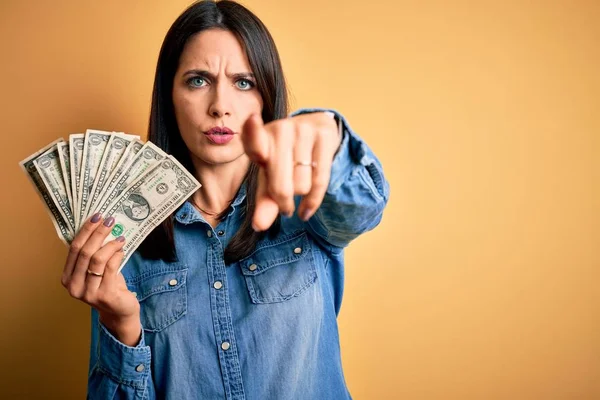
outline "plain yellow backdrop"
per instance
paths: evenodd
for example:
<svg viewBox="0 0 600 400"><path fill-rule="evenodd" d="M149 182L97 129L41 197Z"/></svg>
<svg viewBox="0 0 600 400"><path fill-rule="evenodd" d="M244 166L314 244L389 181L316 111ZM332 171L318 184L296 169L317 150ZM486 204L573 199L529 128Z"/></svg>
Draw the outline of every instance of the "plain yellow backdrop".
<svg viewBox="0 0 600 400"><path fill-rule="evenodd" d="M391 186L391 200L380 227L355 241L347 251L345 298L339 319L344 369L351 392L356 399L600 399L600 100L600 1L324 1L248 0L244 3L264 21L276 39L293 96L293 107L322 106L339 109L381 158ZM0 3L0 124L2 131L2 150L0 306L0 397L8 399L80 399L85 397L89 338L88 307L71 299L59 283L66 249L57 238L41 202L18 167L18 162L50 141L89 128L145 134L157 53L169 26L189 2L152 0L77 0L31 1L5 0Z"/></svg>

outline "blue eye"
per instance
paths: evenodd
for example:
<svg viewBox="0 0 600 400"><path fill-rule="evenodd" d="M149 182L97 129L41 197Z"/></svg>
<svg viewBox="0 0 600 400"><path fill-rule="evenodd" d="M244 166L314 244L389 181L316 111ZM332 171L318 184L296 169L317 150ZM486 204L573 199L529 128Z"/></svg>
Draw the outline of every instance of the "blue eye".
<svg viewBox="0 0 600 400"><path fill-rule="evenodd" d="M193 77L188 80L188 85L194 87L199 87L204 86L205 80L204 78L200 77Z"/></svg>
<svg viewBox="0 0 600 400"><path fill-rule="evenodd" d="M251 81L247 79L241 79L237 81L236 80L236 85L239 89L244 90L248 90L252 89L255 85L254 82Z"/></svg>

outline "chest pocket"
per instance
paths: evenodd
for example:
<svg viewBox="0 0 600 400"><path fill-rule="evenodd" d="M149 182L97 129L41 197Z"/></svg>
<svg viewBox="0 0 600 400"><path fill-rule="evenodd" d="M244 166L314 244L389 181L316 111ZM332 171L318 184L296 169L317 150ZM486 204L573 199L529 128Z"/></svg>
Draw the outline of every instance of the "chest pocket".
<svg viewBox="0 0 600 400"><path fill-rule="evenodd" d="M141 322L144 330L151 332L159 332L172 324L186 314L187 310L187 292L186 288L187 268L183 265L178 263L149 270L140 275L136 276L132 279L126 281L129 290L135 293L140 304Z"/></svg>
<svg viewBox="0 0 600 400"><path fill-rule="evenodd" d="M267 241L260 243L252 254L239 262L246 282L251 301L256 304L282 302L298 296L308 289L316 281L317 275L311 243L305 231L300 231L278 238L274 241Z"/></svg>

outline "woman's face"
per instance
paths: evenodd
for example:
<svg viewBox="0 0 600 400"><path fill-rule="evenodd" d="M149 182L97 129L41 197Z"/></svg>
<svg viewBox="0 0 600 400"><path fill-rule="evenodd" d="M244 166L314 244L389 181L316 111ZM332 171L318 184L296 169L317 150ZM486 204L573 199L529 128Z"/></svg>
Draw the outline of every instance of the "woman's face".
<svg viewBox="0 0 600 400"><path fill-rule="evenodd" d="M256 87L255 80L246 55L235 35L228 31L217 29L202 31L189 39L180 57L178 69L175 75L172 95L177 123L182 137L196 166L200 164L219 165L246 158L240 135L241 128L250 114L261 113L263 104L261 95ZM224 127L232 131L233 136L209 130Z"/></svg>

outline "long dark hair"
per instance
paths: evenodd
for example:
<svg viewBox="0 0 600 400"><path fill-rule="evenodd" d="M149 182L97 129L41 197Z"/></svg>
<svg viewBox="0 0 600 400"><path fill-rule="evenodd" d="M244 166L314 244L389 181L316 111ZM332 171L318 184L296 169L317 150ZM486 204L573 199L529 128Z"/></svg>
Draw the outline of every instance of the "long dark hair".
<svg viewBox="0 0 600 400"><path fill-rule="evenodd" d="M285 117L288 111L288 93L278 52L272 37L262 22L250 11L235 1L200 1L193 4L184 11L173 24L167 33L161 48L157 64L151 106L148 139L166 152L173 155L190 171L194 171L189 152L182 139L176 122L172 97L173 82L181 54L187 41L194 35L208 29L224 29L235 34L245 50L263 102L262 118L265 123ZM251 221L255 206L255 196L257 185L258 168L253 162L245 178L246 190L246 201L243 207L244 218L239 230L231 240L224 252L225 263L229 264L244 257L252 252L262 235L252 230ZM171 215L144 240L139 248L141 255L146 258L173 261L177 259L174 241L173 216ZM222 219L230 212L229 207L218 218ZM274 225L275 230L278 225L278 221Z"/></svg>

